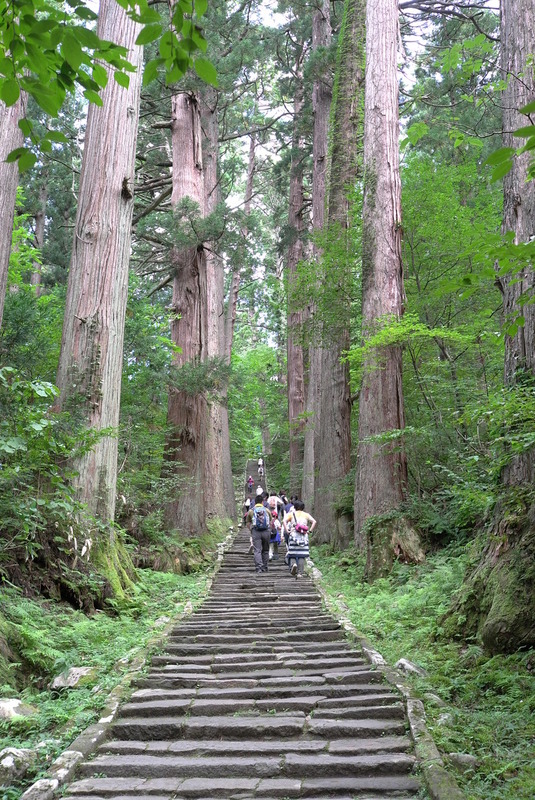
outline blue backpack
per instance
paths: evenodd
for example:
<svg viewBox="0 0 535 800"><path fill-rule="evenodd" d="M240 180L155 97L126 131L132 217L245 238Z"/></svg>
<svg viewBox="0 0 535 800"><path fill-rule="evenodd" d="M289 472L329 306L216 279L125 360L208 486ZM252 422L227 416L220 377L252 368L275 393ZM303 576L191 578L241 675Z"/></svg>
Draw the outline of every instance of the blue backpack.
<svg viewBox="0 0 535 800"><path fill-rule="evenodd" d="M253 526L258 530L266 530L269 528L268 513L266 508L262 506L255 506L253 509Z"/></svg>

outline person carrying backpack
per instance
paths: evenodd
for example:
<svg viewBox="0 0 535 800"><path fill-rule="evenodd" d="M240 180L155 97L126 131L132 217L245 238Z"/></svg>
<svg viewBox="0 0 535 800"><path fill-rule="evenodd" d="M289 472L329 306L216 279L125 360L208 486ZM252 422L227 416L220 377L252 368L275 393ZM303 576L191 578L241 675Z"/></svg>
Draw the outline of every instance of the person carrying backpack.
<svg viewBox="0 0 535 800"><path fill-rule="evenodd" d="M247 513L247 523L251 532L255 569L257 574L268 571L269 549L271 534L271 517L270 510L266 508L263 504L261 495L257 495L255 504L251 510Z"/></svg>
<svg viewBox="0 0 535 800"><path fill-rule="evenodd" d="M294 508L284 516L283 525L285 531L288 535L287 546L288 548L285 560L289 567L291 574L297 578L303 577L306 561L309 556L309 534L316 526L316 520L309 514L305 510L305 505L303 501L296 499L294 503Z"/></svg>

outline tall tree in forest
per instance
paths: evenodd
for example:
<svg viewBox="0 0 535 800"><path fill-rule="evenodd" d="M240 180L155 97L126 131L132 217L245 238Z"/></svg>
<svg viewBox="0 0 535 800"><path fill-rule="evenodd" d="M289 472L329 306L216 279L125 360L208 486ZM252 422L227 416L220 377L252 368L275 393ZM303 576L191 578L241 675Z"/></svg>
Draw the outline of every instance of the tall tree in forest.
<svg viewBox="0 0 535 800"><path fill-rule="evenodd" d="M168 415L169 435L166 447L166 474L176 476L179 480L178 490L166 509L166 524L186 535L201 531L205 524L205 453L208 412L205 392L199 386L181 388L171 387L169 392ZM173 285L171 336L179 349L174 358L175 366L198 365L206 358L207 318L206 255L202 244L187 247L175 246L172 251ZM203 163L201 113L198 97L193 92L174 92L172 99L172 124L173 185L171 199L174 210L178 210L179 204L185 200L195 202L202 217L205 210L205 183Z"/></svg>
<svg viewBox="0 0 535 800"><path fill-rule="evenodd" d="M501 473L501 496L497 502L492 525L486 533L479 562L466 578L455 607L461 616L461 627L469 634L478 634L491 652L510 652L535 645L535 536L533 522L535 503L533 488L535 477L535 448L530 444L507 454ZM501 73L506 85L503 95L503 146L515 150L523 141L513 131L526 126L526 118L519 110L528 106L531 114L535 108L535 71L533 63L535 48L535 10L531 0L501 0ZM535 290L535 273L530 262L518 272L498 279L503 293L503 309L506 328L504 377L507 397L514 398L516 419L521 408L532 418L528 409L533 402L533 388L535 384L535 307L532 302ZM535 234L535 181L527 177L532 155L530 151L514 156L511 170L504 178L503 233L514 233L514 242L520 246L533 241Z"/></svg>
<svg viewBox="0 0 535 800"><path fill-rule="evenodd" d="M319 68L320 64L324 65L321 56L330 43L331 37L330 14L330 3L326 0L314 14L312 26L312 49L311 58L315 60L314 78L312 102L314 119L313 128L312 222L313 230L318 233L322 232L325 222L325 199L327 168L328 128L331 99L330 75L328 71ZM317 336L312 336L308 350L308 359L303 459L302 497L308 509L313 511L316 465L316 442L318 438L321 407L320 403L321 351L318 346ZM312 259L318 263L321 258L321 251L317 241L313 246ZM314 316L315 309L312 303L308 313Z"/></svg>
<svg viewBox="0 0 535 800"><path fill-rule="evenodd" d="M9 153L23 144L23 134L17 123L23 118L25 112L26 96L21 94L16 103L8 107L0 100L0 327L2 322L7 284L8 270L11 247L17 187L19 178L19 172L17 163L6 163L6 159Z"/></svg>
<svg viewBox="0 0 535 800"><path fill-rule="evenodd" d="M87 426L97 431L118 427L124 332L127 295L133 197L135 153L140 99L142 50L135 42L140 28L114 0L103 0L100 7L98 27L99 36L125 46L136 71L132 72L127 89L111 78L102 93L102 106L90 105L88 116L77 212L69 277L57 383L60 390L57 407L77 412ZM94 514L106 522L114 519L117 469L117 437L112 433L100 438L91 451L78 459L75 465L78 475L76 482L80 497Z"/></svg>
<svg viewBox="0 0 535 800"><path fill-rule="evenodd" d="M366 48L364 138L364 175L362 269L362 333L364 340L374 335L387 319L400 319L403 309L403 290L401 248L401 188L399 168L399 128L397 54L399 29L397 0L368 0L366 7ZM410 547L418 554L418 548L408 524L398 513L404 497L407 472L406 461L399 437L391 441L391 435L404 429L401 346L378 346L364 364L359 400L358 443L354 503L354 526L356 545L367 552L367 570L370 578L389 571L396 551L407 554Z"/></svg>
<svg viewBox="0 0 535 800"><path fill-rule="evenodd" d="M339 44L338 59L334 90L330 137L331 143L328 195L328 218L329 240L335 249L331 272L325 274L325 283L336 286L336 294L330 294L330 315L324 315L321 355L321 400L319 410L319 451L315 514L322 536L342 547L348 546L350 538L350 522L347 516L337 515L335 507L341 482L350 470L351 429L350 424L351 403L348 364L342 359L350 344L350 334L352 241L351 236L353 210L352 203L359 175L359 156L362 164L362 138L363 111L365 27L365 9L363 0L346 0Z"/></svg>
<svg viewBox="0 0 535 800"><path fill-rule="evenodd" d="M230 456L230 440L228 424L228 411L226 405L226 381L222 379L222 388L208 400L208 429L206 438L205 467L206 511L208 515L217 516L226 515L232 519L236 513ZM207 248L206 259L206 279L207 297L206 301L207 327L206 358L218 360L221 364L225 359L224 276L222 257L217 253L215 243ZM218 124L218 98L214 89L206 89L203 94L203 128L205 135L204 160L205 186L205 205L206 215L215 212L220 201L218 170L219 129Z"/></svg>
<svg viewBox="0 0 535 800"><path fill-rule="evenodd" d="M302 340L303 311L299 308L293 307L291 300L291 288L297 276L297 267L304 254L305 210L303 176L304 164L303 142L300 128L304 99L304 91L302 73L302 61L304 53L300 50L295 69L294 122L291 156L289 196L288 227L290 240L286 257L286 268L289 291L289 299L287 317L287 372L289 435L290 479L290 492L298 495L302 480L305 397L304 370L304 356Z"/></svg>

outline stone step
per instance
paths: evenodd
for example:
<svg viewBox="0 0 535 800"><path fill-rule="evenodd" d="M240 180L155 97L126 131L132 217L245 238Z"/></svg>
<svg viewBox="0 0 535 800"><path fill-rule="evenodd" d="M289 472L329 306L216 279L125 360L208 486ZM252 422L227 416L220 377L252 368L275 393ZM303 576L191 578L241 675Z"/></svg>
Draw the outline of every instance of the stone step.
<svg viewBox="0 0 535 800"><path fill-rule="evenodd" d="M292 712L287 714L267 715L254 714L239 716L195 716L191 717L163 716L158 718L136 717L120 717L111 724L111 735L116 738L145 740L187 738L213 738L222 737L240 738L273 737L286 738L307 734L312 737L335 738L351 737L356 738L385 735L403 735L405 731L404 721L392 719L323 719L307 718L304 712Z"/></svg>
<svg viewBox="0 0 535 800"><path fill-rule="evenodd" d="M394 702L400 699L399 694L376 684L369 684L337 686L330 684L323 683L306 685L268 686L221 688L198 687L182 689L146 688L137 690L131 695L130 702L157 701L163 701L176 699L213 698L220 699L245 698L269 700L283 699L291 697L298 697L315 692L325 698L320 701L320 706L325 707L330 705L341 706L341 701L359 705L369 705Z"/></svg>
<svg viewBox="0 0 535 800"><path fill-rule="evenodd" d="M234 714L254 711L264 713L285 711L289 712L297 711L309 714L314 712L314 718L389 718L404 719L404 706L400 703L393 703L391 697L386 698L383 704L367 703L347 703L342 707L322 707L322 703L326 700L322 695L315 694L289 698L254 699L250 698L216 699L199 698L197 699L149 700L128 703L121 707L121 717L133 717L140 716L153 718L172 715L177 716L183 715L220 716L224 714Z"/></svg>
<svg viewBox="0 0 535 800"><path fill-rule="evenodd" d="M198 798L216 798L226 800L239 796L240 800L271 797L282 798L338 797L343 794L354 798L373 793L380 798L397 797L402 793L409 795L418 791L419 785L415 779L405 776L344 777L332 778L307 778L303 780L288 778L183 778L178 776L170 778L85 778L69 786L70 796L79 800L83 796L110 798L134 797L138 800L142 796L153 797Z"/></svg>
<svg viewBox="0 0 535 800"><path fill-rule="evenodd" d="M111 740L100 746L100 752L108 754L149 754L158 755L169 754L196 755L211 755L222 754L235 755L237 751L242 755L258 755L269 754L273 752L274 743L272 739L237 740L228 738L224 740L195 739L147 741L133 740ZM378 738L349 738L326 740L287 737L284 741L284 752L315 753L328 752L333 755L355 755L369 753L403 752L410 748L410 740L404 736L383 736Z"/></svg>
<svg viewBox="0 0 535 800"><path fill-rule="evenodd" d="M310 673L315 674L333 669L340 670L369 669L369 664L362 658L357 657L340 659L297 658L289 654L279 658L271 656L252 656L241 661L208 655L188 657L167 653L152 658L151 663L157 667L163 665L174 665L184 673L199 672L210 672L214 674L225 672L239 673L243 672L260 671L276 675L281 669L304 674Z"/></svg>
<svg viewBox="0 0 535 800"><path fill-rule="evenodd" d="M273 683L289 682L289 679L294 677L294 673L290 670L280 670L277 675L272 672L261 671L245 673L219 673L213 676L203 673L186 675L179 671L175 671L172 664L168 670L152 670L148 677L138 679L135 685L144 687L158 685L168 688L180 688L201 686L208 687L253 686L260 685L269 685ZM347 673L334 672L330 674L315 675L310 673L302 673L296 682L309 684L313 678L317 678L317 683L347 684L360 682L364 683L381 682L381 675L373 670L362 669Z"/></svg>
<svg viewBox="0 0 535 800"><path fill-rule="evenodd" d="M404 775L411 771L414 765L414 757L404 754L332 755L328 753L285 753L276 742L276 751L271 755L245 755L233 753L225 757L220 755L184 756L169 754L164 756L151 754L119 755L98 755L93 761L82 764L80 775L93 777L104 774L108 777L159 777L163 775L167 778L176 776L189 777L199 774L210 778L225 777L269 777L273 775L295 778L299 776L313 777L378 775Z"/></svg>
<svg viewBox="0 0 535 800"><path fill-rule="evenodd" d="M297 652L309 655L327 654L331 655L352 653L360 657L360 651L351 648L348 643L342 640L322 643L312 642L300 642L296 648L291 641L279 642L273 641L269 643L261 640L252 641L247 651L243 650L243 645L239 643L229 642L229 636L226 643L219 645L215 652L224 655L225 653L260 652L274 653ZM186 642L181 638L171 637L166 644L166 649L171 652L181 652L194 654L210 651L212 649L196 643Z"/></svg>
<svg viewBox="0 0 535 800"><path fill-rule="evenodd" d="M301 668L297 677L295 669L290 667L280 667L276 669L250 669L242 672L233 668L214 670L210 672L207 667L204 671L201 666L197 669L187 670L183 664L174 664L163 657L153 661L154 665L160 667L161 672L153 671L152 678L160 674L162 678L168 678L172 675L175 680L180 682L184 686L191 686L204 679L209 680L212 674L215 681L219 676L228 679L238 679L245 675L248 679L262 681L268 679L301 681L315 675L335 681L346 682L353 680L373 681L377 674L365 666L356 665L350 670L346 667L343 672L339 670L325 670L310 668Z"/></svg>

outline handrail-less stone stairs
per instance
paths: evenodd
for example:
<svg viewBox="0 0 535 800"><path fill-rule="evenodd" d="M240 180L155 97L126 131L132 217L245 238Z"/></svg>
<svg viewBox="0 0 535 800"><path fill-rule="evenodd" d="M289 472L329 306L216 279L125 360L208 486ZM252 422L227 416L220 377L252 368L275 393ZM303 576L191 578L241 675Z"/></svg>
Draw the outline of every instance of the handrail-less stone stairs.
<svg viewBox="0 0 535 800"><path fill-rule="evenodd" d="M272 562L268 574L254 575L252 557L247 555L248 531L242 530L225 556L209 596L198 611L178 625L166 641L164 654L153 657L151 669L110 726L110 736L93 759L82 764L76 781L64 790L64 797L80 800L106 798L146 800L201 800L323 798L371 800L414 797L420 785L412 774L414 761L407 736L404 707L400 697L347 641L338 623L322 609L318 594L308 576L298 581L290 576L282 559Z"/></svg>

